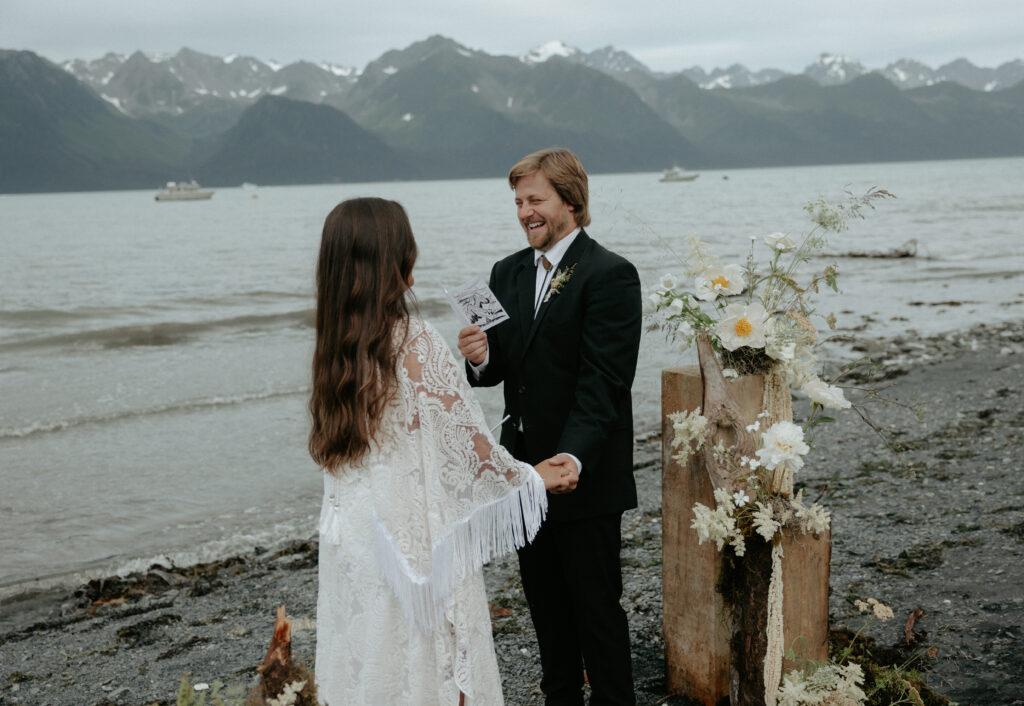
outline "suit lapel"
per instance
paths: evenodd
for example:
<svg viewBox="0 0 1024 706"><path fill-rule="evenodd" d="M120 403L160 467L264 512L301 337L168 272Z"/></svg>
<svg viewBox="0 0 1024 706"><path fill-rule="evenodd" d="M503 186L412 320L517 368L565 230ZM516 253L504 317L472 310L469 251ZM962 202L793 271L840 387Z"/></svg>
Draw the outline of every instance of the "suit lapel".
<svg viewBox="0 0 1024 706"><path fill-rule="evenodd" d="M517 299L519 310L519 323L523 340L527 338L533 322L534 295L536 287L536 272L532 262L533 250L527 250L521 263L519 271L516 276Z"/></svg>
<svg viewBox="0 0 1024 706"><path fill-rule="evenodd" d="M560 261L555 274L573 267L581 260L592 241L585 231L581 230ZM558 293L542 302L536 316L532 319L532 323L524 337L523 354L528 349L529 345L540 326L548 309L553 305L562 294ZM536 286L534 272L533 287L530 292L535 292ZM531 311L533 302L531 299ZM565 286L570 286L567 282Z"/></svg>

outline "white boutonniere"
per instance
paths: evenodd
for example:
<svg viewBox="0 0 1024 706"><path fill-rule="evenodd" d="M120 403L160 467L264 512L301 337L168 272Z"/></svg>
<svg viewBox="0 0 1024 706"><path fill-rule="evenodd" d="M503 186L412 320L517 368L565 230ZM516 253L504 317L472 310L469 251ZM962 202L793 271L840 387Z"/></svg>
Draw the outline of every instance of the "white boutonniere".
<svg viewBox="0 0 1024 706"><path fill-rule="evenodd" d="M574 263L571 267L558 269L552 278L550 284L549 289L543 301L548 302L554 295L559 294L561 290L569 281L574 271L576 265Z"/></svg>

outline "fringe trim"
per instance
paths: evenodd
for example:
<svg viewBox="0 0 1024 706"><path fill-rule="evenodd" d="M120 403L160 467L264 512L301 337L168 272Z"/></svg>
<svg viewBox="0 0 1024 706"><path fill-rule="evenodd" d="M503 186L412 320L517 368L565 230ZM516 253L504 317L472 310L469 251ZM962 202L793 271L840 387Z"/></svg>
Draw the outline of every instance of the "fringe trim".
<svg viewBox="0 0 1024 706"><path fill-rule="evenodd" d="M491 559L522 547L534 539L547 512L547 497L543 479L531 467L524 484L504 497L476 509L467 517L456 523L432 545L430 574L423 576L417 575L399 550L384 523L373 510L376 558L379 566L408 619L427 635L445 626L445 617L457 580L480 568Z"/></svg>

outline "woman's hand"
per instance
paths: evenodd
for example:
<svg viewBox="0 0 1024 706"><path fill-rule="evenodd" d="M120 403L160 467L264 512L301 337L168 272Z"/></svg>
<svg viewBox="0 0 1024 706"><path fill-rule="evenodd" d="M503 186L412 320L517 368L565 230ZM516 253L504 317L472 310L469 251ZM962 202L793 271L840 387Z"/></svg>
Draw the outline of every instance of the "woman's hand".
<svg viewBox="0 0 1024 706"><path fill-rule="evenodd" d="M559 454L536 465L535 469L545 481L545 486L548 491L554 494L568 493L576 488L579 478L575 462L566 454Z"/></svg>

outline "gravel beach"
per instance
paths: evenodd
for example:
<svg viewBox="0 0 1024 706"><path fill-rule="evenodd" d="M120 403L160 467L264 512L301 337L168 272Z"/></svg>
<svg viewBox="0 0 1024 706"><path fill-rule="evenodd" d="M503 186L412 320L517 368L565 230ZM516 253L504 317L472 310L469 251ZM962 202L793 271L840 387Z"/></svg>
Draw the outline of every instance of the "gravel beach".
<svg viewBox="0 0 1024 706"><path fill-rule="evenodd" d="M882 646L901 641L906 617L918 607L925 613L914 628L925 635L920 650L935 650L925 680L938 691L961 705L1024 704L1024 478L1020 458L1024 428L1024 324L1012 322L923 340L912 333L889 341L850 340L848 349L884 362L886 394L901 405L867 404L872 419L896 444L890 448L852 412L838 413L836 423L817 428L807 463L796 479L808 499L817 499L832 512L831 625L858 629L863 622L852 601L873 597L892 607L897 619L870 625L867 631ZM93 582L70 593L25 597L0 605L0 613L11 628L0 636L0 704L173 704L183 672L194 682L251 686L267 648L277 607L283 603L294 622L293 650L297 658L312 664L315 643L316 545L312 539L272 552L258 549L250 555L192 568L153 567L144 574ZM660 437L639 437L634 457L641 504L623 520L624 607L628 611L633 640L635 678L639 704L687 704L687 700L665 693L661 614ZM512 557L485 567L506 701L510 704L542 704L535 640ZM797 400L794 413L800 418L807 408Z"/></svg>

